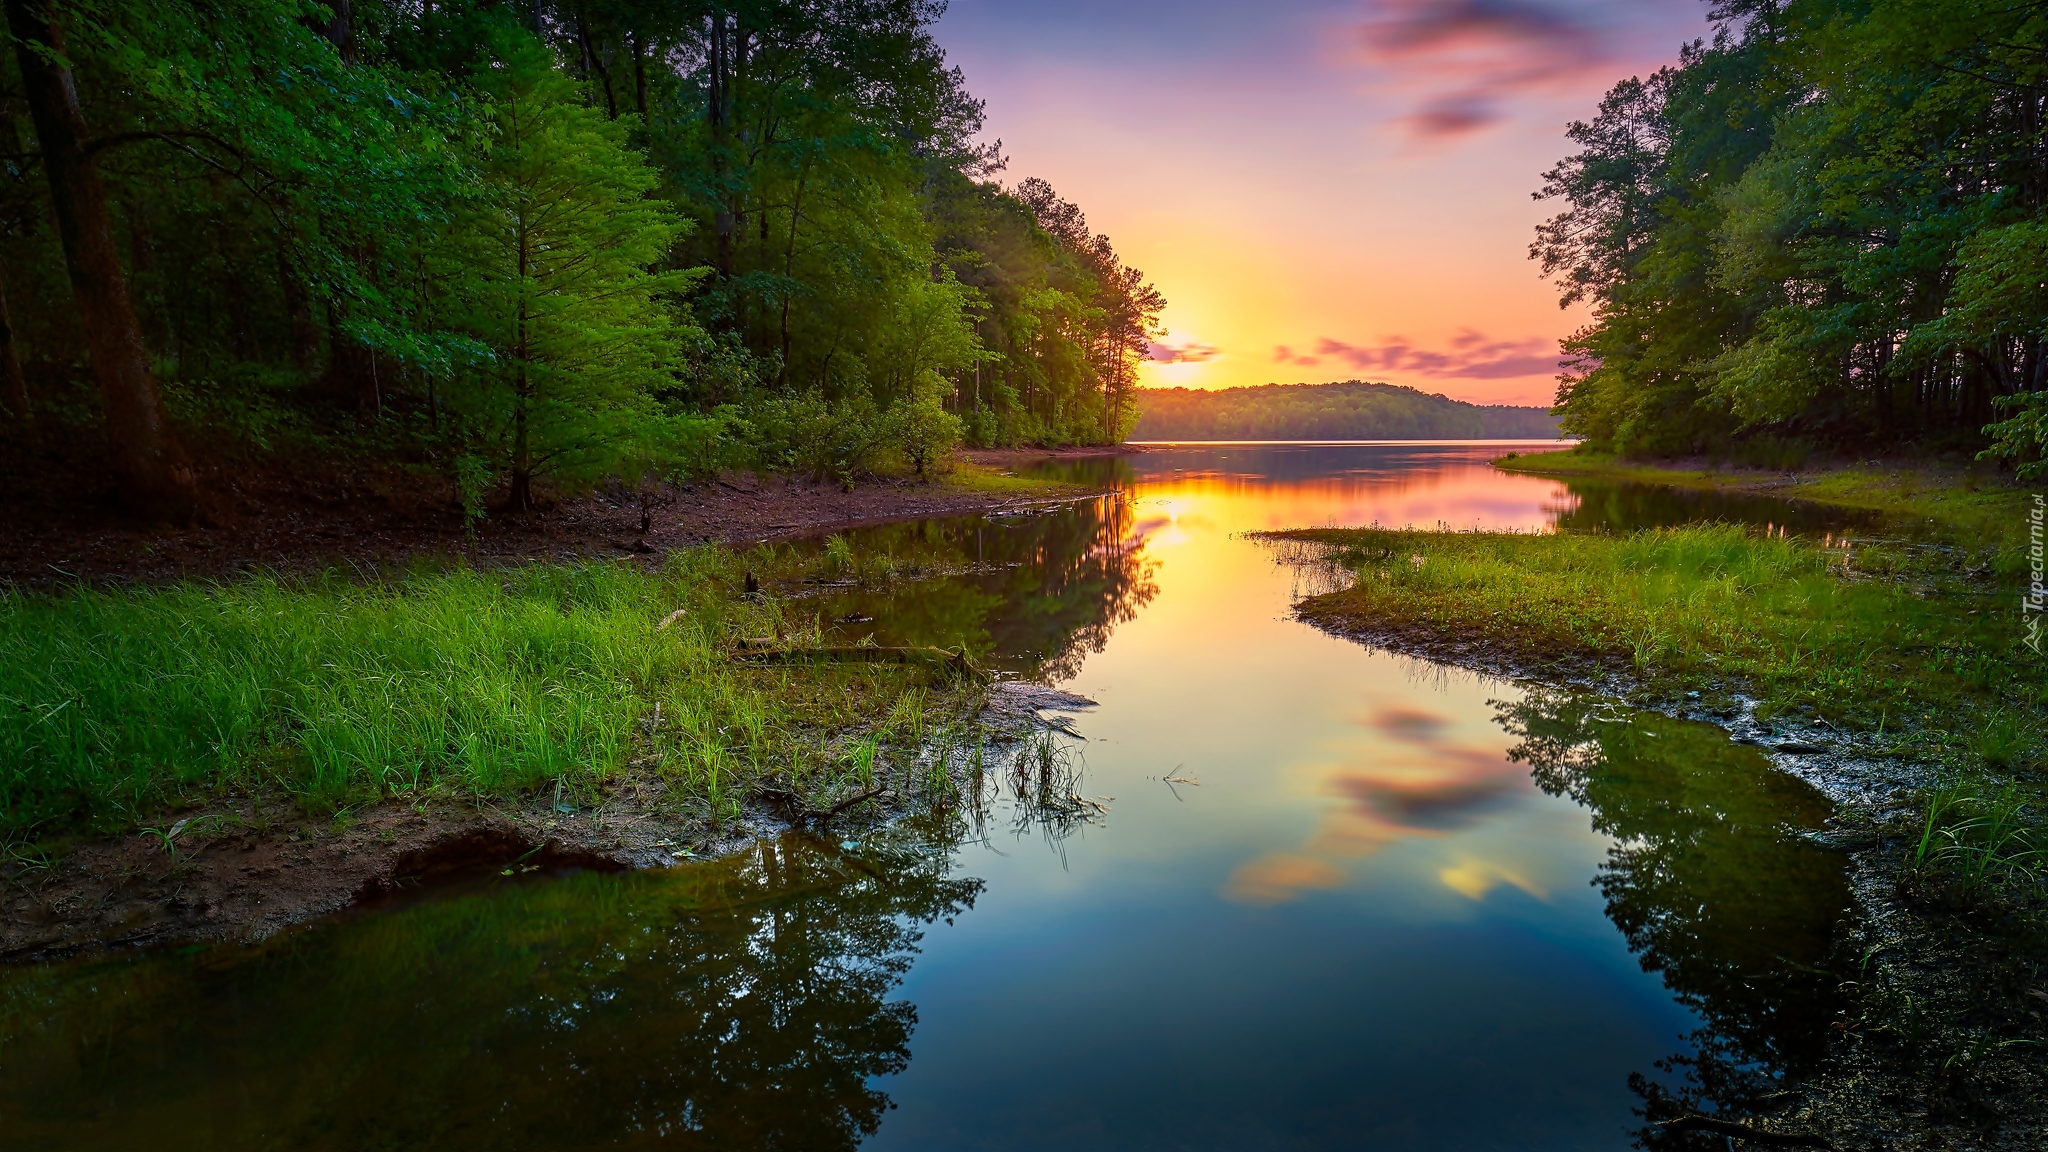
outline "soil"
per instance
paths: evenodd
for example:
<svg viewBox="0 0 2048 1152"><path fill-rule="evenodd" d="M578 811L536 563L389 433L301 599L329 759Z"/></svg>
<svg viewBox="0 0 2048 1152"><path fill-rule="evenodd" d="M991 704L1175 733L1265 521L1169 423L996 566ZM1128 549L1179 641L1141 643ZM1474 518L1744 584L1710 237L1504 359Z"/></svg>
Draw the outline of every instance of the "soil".
<svg viewBox="0 0 2048 1152"><path fill-rule="evenodd" d="M447 477L396 466L313 461L292 465L274 460L214 467L204 479L205 506L197 523L180 528L134 522L102 499L11 498L0 506L0 586L36 587L79 581L95 584L223 577L258 570L305 574L339 566L371 570L401 569L414 560L459 556L478 564L649 555L706 542L751 543L889 521L965 513L1084 497L1093 492L1073 485L1047 484L1041 494L1022 496L906 479L865 477L849 489L799 478L737 474L694 483L548 499L534 512L491 511L475 528L474 539L465 531L460 503ZM972 458L1007 467L1063 455L1046 449L971 453Z"/></svg>
<svg viewBox="0 0 2048 1152"><path fill-rule="evenodd" d="M791 812L785 794L763 791L739 821L711 826L667 803L666 788L657 777L617 778L594 805L576 807L547 795L489 804L448 801L392 802L335 816L311 816L286 802L251 798L181 813L165 827L76 845L52 858L0 862L0 963L34 962L110 948L218 941L256 941L295 924L432 887L442 878L485 870L574 869L613 871L670 866L735 850L806 819L815 830L817 813ZM985 689L980 715L992 741L1009 741L1034 728L1065 725L1064 714L1094 706L1087 699L1026 682L1000 681ZM839 825L857 827L901 814L902 799L885 792L834 815Z"/></svg>

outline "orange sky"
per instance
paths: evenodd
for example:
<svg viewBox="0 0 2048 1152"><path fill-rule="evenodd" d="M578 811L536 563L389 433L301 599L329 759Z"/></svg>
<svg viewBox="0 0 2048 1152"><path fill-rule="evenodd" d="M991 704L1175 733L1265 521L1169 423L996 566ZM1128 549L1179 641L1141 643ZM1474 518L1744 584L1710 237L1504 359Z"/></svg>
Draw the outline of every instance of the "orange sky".
<svg viewBox="0 0 2048 1152"><path fill-rule="evenodd" d="M1694 0L1268 0L953 0L938 37L988 108L988 138L1000 138L1010 163L1001 179L1044 176L1165 293L1167 334L1145 372L1147 384L1215 388L1283 381L1385 380L1480 403L1550 404L1555 388L1556 341L1586 319L1583 309L1563 311L1526 254L1534 226L1556 209L1530 199L1543 171L1568 151L1563 125L1590 116L1612 82L1675 60L1679 42L1705 33L1705 6Z"/></svg>

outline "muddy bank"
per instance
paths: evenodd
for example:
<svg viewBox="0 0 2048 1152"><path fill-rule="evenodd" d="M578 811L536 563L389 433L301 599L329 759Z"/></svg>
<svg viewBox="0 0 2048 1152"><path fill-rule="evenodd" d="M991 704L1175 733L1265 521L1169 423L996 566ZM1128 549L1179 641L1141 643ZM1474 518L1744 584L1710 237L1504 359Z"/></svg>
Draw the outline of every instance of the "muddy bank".
<svg viewBox="0 0 2048 1152"><path fill-rule="evenodd" d="M180 813L160 827L78 844L50 857L13 857L0 864L0 963L31 962L105 948L225 941L251 942L316 918L428 890L451 877L497 871L627 870L669 866L725 854L801 824L813 831L862 827L896 818L912 808L902 795L883 789L836 804L830 814L790 806L793 797L765 787L753 796L740 819L714 825L674 807L658 777L630 776L614 779L596 802L579 807L546 794L483 804L450 800L397 801L331 816L311 816L284 800L249 799ZM988 743L1006 746L1036 728L1066 728L1067 714L1095 706L1084 698L1028 682L1002 681L989 686L979 700L977 719Z"/></svg>
<svg viewBox="0 0 2048 1152"><path fill-rule="evenodd" d="M1653 695L1621 661L1594 651L1540 652L1519 648L1480 627L1363 618L1343 611L1333 597L1313 597L1296 606L1296 616L1320 629L1375 648L1526 685L1579 690L1679 718L1716 724L1738 742L1756 746L1780 769L1819 788L1837 807L1823 840L1845 854L1860 918L1847 929L1844 960L1858 978L1846 987L1851 1007L1831 1025L1829 1063L1822 1074L1779 1093L1768 1112L1741 1118L1765 1146L1788 1136L1822 1138L1810 1146L1894 1152L1960 1148L2032 1152L2048 1127L2048 1064L2039 1056L2048 1037L2047 941L2037 901L1965 890L1954 878L1910 866L1913 843L1921 831L1921 789L1933 782L1934 766L1895 756L1822 722L1792 717L1758 718L1753 701L1740 693ZM1643 1147L1674 1152L1720 1145L1712 1130L1688 1130L1681 1121Z"/></svg>
<svg viewBox="0 0 2048 1152"><path fill-rule="evenodd" d="M336 567L401 568L411 562L457 556L482 564L648 555L707 542L748 543L897 520L967 513L1087 497L1094 491L1077 485L1002 479L999 485L866 477L849 490L796 477L743 474L649 490L602 492L551 501L532 513L493 511L469 533L448 479L395 467L308 467L303 469L224 472L210 478L205 513L192 527L170 528L133 523L101 505L0 504L0 584L34 587L73 581L122 582L224 577L255 570L305 574ZM1012 462L1005 454L1000 466L1040 457L1020 452Z"/></svg>
<svg viewBox="0 0 2048 1152"><path fill-rule="evenodd" d="M961 450L961 455L973 463L989 466L1008 468L1052 461L1117 457L1145 454L1153 449L1146 445L1121 443L1117 444L1049 448L1030 446L1011 448L977 448Z"/></svg>

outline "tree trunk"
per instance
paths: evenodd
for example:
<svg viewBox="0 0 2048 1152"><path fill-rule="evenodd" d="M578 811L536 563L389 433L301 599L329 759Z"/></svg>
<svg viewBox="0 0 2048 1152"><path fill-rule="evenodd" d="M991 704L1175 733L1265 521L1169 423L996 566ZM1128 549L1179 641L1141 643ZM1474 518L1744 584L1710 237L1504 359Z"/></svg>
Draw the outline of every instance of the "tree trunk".
<svg viewBox="0 0 2048 1152"><path fill-rule="evenodd" d="M335 46L344 64L354 64L357 58L356 46L353 34L352 0L324 0L332 15L332 19L323 25L316 23L314 29Z"/></svg>
<svg viewBox="0 0 2048 1152"><path fill-rule="evenodd" d="M35 427L34 415L29 392L11 322L11 315L5 293L4 283L0 283L0 374L4 374L4 385L7 402L26 431L33 432Z"/></svg>
<svg viewBox="0 0 2048 1152"><path fill-rule="evenodd" d="M633 56L637 112L644 122L648 114L647 83L643 42L637 33L632 36L631 44Z"/></svg>
<svg viewBox="0 0 2048 1152"><path fill-rule="evenodd" d="M53 208L93 369L101 390L112 468L123 504L143 515L185 521L196 511L197 487L193 471L168 422L116 250L105 191L86 143L88 134L70 70L58 63L64 59L61 33L36 0L5 0L5 6L52 196Z"/></svg>
<svg viewBox="0 0 2048 1152"><path fill-rule="evenodd" d="M711 139L711 152L717 208L714 213L715 250L714 265L720 279L729 279L733 273L735 216L730 207L727 187L730 77L727 49L728 37L725 14L714 11L710 18L709 55L709 82L707 108Z"/></svg>
<svg viewBox="0 0 2048 1152"><path fill-rule="evenodd" d="M517 366L514 384L514 430L509 500L512 511L525 511L533 508L532 485L532 463L529 422L529 406L531 383L528 367L530 317L523 298L531 268L529 237L522 219L517 234L517 267L522 296L518 307L514 337L514 359Z"/></svg>
<svg viewBox="0 0 2048 1152"><path fill-rule="evenodd" d="M312 310L309 292L290 262L284 247L280 242L276 252L279 286L285 302L290 325L293 364L302 370L311 371L319 358L319 336Z"/></svg>

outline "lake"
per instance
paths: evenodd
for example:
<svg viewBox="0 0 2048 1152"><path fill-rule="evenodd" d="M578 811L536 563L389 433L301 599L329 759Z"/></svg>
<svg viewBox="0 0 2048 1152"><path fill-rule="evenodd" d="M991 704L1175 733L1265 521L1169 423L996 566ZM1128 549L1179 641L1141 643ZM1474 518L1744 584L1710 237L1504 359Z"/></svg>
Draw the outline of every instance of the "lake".
<svg viewBox="0 0 2048 1152"><path fill-rule="evenodd" d="M1243 534L1269 528L1354 524L1575 532L1723 517L1819 531L1816 513L1775 502L1673 500L1492 471L1500 444L1177 446L1059 467L1117 485L1117 495L1053 511L888 525L851 534L857 553L901 556L905 574L953 573L807 599L842 637L963 646L1002 675L1039 679L1097 703L1067 713L1070 732L1032 747L1089 804L1049 811L993 752L980 802L894 825L771 839L725 860L636 874L484 875L282 935L263 944L144 951L0 972L0 1147L959 1149L1628 1149L1647 1098L1736 1107L1765 1095L1817 1059L1840 978L1835 943L1852 911L1842 856L1804 836L1828 818L1827 800L1711 726L1473 676L1325 635L1290 618L1290 605L1325 577Z"/></svg>

